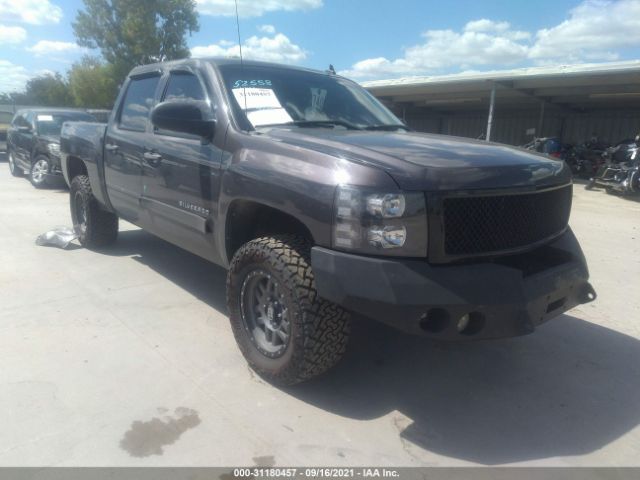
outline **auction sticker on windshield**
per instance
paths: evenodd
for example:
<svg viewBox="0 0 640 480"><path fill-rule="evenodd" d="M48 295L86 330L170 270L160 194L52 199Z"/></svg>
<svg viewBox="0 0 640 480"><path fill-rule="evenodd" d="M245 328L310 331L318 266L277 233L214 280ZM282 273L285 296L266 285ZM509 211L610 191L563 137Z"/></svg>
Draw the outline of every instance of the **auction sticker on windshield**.
<svg viewBox="0 0 640 480"><path fill-rule="evenodd" d="M37 120L40 121L53 121L53 116L51 115L37 115Z"/></svg>
<svg viewBox="0 0 640 480"><path fill-rule="evenodd" d="M264 88L234 88L233 91L235 97L241 107L247 110L269 108L283 108L272 89Z"/></svg>
<svg viewBox="0 0 640 480"><path fill-rule="evenodd" d="M293 121L278 99L275 93L272 89L264 88L234 88L232 91L239 105L245 112L250 122L255 126L286 123Z"/></svg>

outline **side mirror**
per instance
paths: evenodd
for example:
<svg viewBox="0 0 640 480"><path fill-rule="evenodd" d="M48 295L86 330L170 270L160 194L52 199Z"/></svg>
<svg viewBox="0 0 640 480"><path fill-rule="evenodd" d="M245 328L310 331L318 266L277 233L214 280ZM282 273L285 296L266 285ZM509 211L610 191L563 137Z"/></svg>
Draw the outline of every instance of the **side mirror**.
<svg viewBox="0 0 640 480"><path fill-rule="evenodd" d="M196 135L205 138L211 138L215 130L215 118L211 107L206 101L186 100L169 100L159 104L151 111L151 121L154 126L160 129L183 133Z"/></svg>

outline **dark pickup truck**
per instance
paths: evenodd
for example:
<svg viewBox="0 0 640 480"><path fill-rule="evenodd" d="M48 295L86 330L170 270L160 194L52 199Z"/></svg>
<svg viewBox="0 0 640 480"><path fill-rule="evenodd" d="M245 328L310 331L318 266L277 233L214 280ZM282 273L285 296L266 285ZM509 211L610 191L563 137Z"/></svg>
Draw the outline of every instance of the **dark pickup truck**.
<svg viewBox="0 0 640 480"><path fill-rule="evenodd" d="M539 324L595 297L583 253L568 225L572 199L571 174L563 162L498 144L412 132L362 87L333 73L262 63L233 60L197 59L136 67L126 80L107 125L65 122L61 136L62 170L71 187L70 202L73 223L85 247L102 247L115 241L120 217L170 242L228 269L227 298L232 329L239 347L252 368L272 382L290 384L309 379L335 364L347 348L350 312L381 321L405 331L444 340L466 340L515 336L532 332Z"/></svg>

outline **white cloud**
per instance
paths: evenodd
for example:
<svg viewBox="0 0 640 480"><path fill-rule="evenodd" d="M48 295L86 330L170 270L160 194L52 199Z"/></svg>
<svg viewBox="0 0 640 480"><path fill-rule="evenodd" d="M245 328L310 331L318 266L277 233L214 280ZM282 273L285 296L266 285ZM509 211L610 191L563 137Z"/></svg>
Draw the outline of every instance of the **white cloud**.
<svg viewBox="0 0 640 480"><path fill-rule="evenodd" d="M27 48L27 50L33 53L37 56L51 55L53 54L82 52L85 49L72 42L41 40L31 47Z"/></svg>
<svg viewBox="0 0 640 480"><path fill-rule="evenodd" d="M638 46L640 42L640 0L620 0L615 2L608 0L587 0L570 11L569 18L556 26L551 28L539 30L536 35L536 40L530 51L530 58L538 60L556 59L560 60L577 61L582 59L593 60L612 60L618 57L615 49Z"/></svg>
<svg viewBox="0 0 640 480"><path fill-rule="evenodd" d="M14 64L6 60L0 60L0 92L22 91L30 76L24 67Z"/></svg>
<svg viewBox="0 0 640 480"><path fill-rule="evenodd" d="M357 62L349 69L340 73L357 78L380 78L394 76L434 74L452 70L467 70L474 67L491 66L508 66L520 63L548 64L587 61L609 61L619 58L618 50L627 47L634 47L640 44L640 0L586 0L569 12L569 18L555 26L540 30L533 35L529 32L513 29L508 22L479 19L468 22L461 31L445 30L429 30L423 33L424 42L405 49L401 57L394 59L374 57Z"/></svg>
<svg viewBox="0 0 640 480"><path fill-rule="evenodd" d="M323 6L323 0L238 0L238 11L240 16L245 17L259 17L268 12L279 11L284 11L309 10L319 8ZM204 15L221 16L235 16L236 9L234 0L196 0L199 12Z"/></svg>
<svg viewBox="0 0 640 480"><path fill-rule="evenodd" d="M381 57L364 60L354 64L352 68L342 73L348 76L361 77L400 75L412 75L443 70L452 67L467 69L474 66L501 64L512 64L520 62L527 58L528 47L519 41L528 37L527 33L513 30L508 22L498 22L482 19L467 24L460 33L450 30L430 30L423 33L424 42L406 49L402 58L391 60Z"/></svg>
<svg viewBox="0 0 640 480"><path fill-rule="evenodd" d="M26 23L36 25L41 25L51 23L58 23L63 16L62 9L48 0L0 0L0 21L6 21Z"/></svg>
<svg viewBox="0 0 640 480"><path fill-rule="evenodd" d="M532 37L529 32L516 30L511 30L511 26L510 23L505 21L497 22L487 19L481 19L479 20L471 21L466 24L464 28L464 32L489 33L499 34L508 39L517 41L520 40L526 40Z"/></svg>
<svg viewBox="0 0 640 480"><path fill-rule="evenodd" d="M510 27L509 23L504 21L500 22L496 22L488 19L478 19L480 20L471 21L466 24L464 28L465 31L476 32L501 32L508 31Z"/></svg>
<svg viewBox="0 0 640 480"><path fill-rule="evenodd" d="M276 30L274 26L272 25L262 25L258 27L258 30L263 33L270 34L275 34Z"/></svg>
<svg viewBox="0 0 640 480"><path fill-rule="evenodd" d="M0 44L13 44L22 43L26 39L27 35L26 30L21 27L15 27L0 25Z"/></svg>
<svg viewBox="0 0 640 480"><path fill-rule="evenodd" d="M276 33L274 28L274 35L261 37L255 36L250 37L243 43L242 48L243 58L250 59L286 63L297 63L302 61L307 58L307 53L303 48L291 42L289 38L281 33ZM240 49L236 43L223 40L217 43L206 46L197 46L191 49L192 56L197 57L239 57L239 53Z"/></svg>

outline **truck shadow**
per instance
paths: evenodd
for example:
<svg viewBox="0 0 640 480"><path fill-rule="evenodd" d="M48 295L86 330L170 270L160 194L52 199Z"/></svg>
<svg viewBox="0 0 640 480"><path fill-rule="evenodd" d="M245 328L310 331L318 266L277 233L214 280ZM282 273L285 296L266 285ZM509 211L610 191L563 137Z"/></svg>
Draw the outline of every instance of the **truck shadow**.
<svg viewBox="0 0 640 480"><path fill-rule="evenodd" d="M226 270L163 240L141 229L119 231L118 240L114 245L99 251L99 253L114 256L128 256L152 269L220 312L226 315Z"/></svg>
<svg viewBox="0 0 640 480"><path fill-rule="evenodd" d="M491 465L590 453L604 447L631 430L640 422L640 342L632 337L569 315L564 315L541 327L534 335L513 339L460 344L436 342L406 335L380 324L359 318L354 319L351 348L338 368L312 382L283 390L289 395L331 413L358 420L367 420L389 415L407 452L418 459L425 458L422 449L453 458ZM103 253L132 256L225 315L225 271L142 231L122 232L119 243Z"/></svg>
<svg viewBox="0 0 640 480"><path fill-rule="evenodd" d="M583 455L600 449L635 427L640 421L640 343L637 339L568 315L563 315L537 330L533 335L512 339L462 344L436 342L406 335L379 324L361 319L355 321L350 352L337 370L315 382L288 391L298 398L339 415L364 420L399 411L393 418L402 439L422 448L449 457L491 465L570 455Z"/></svg>

